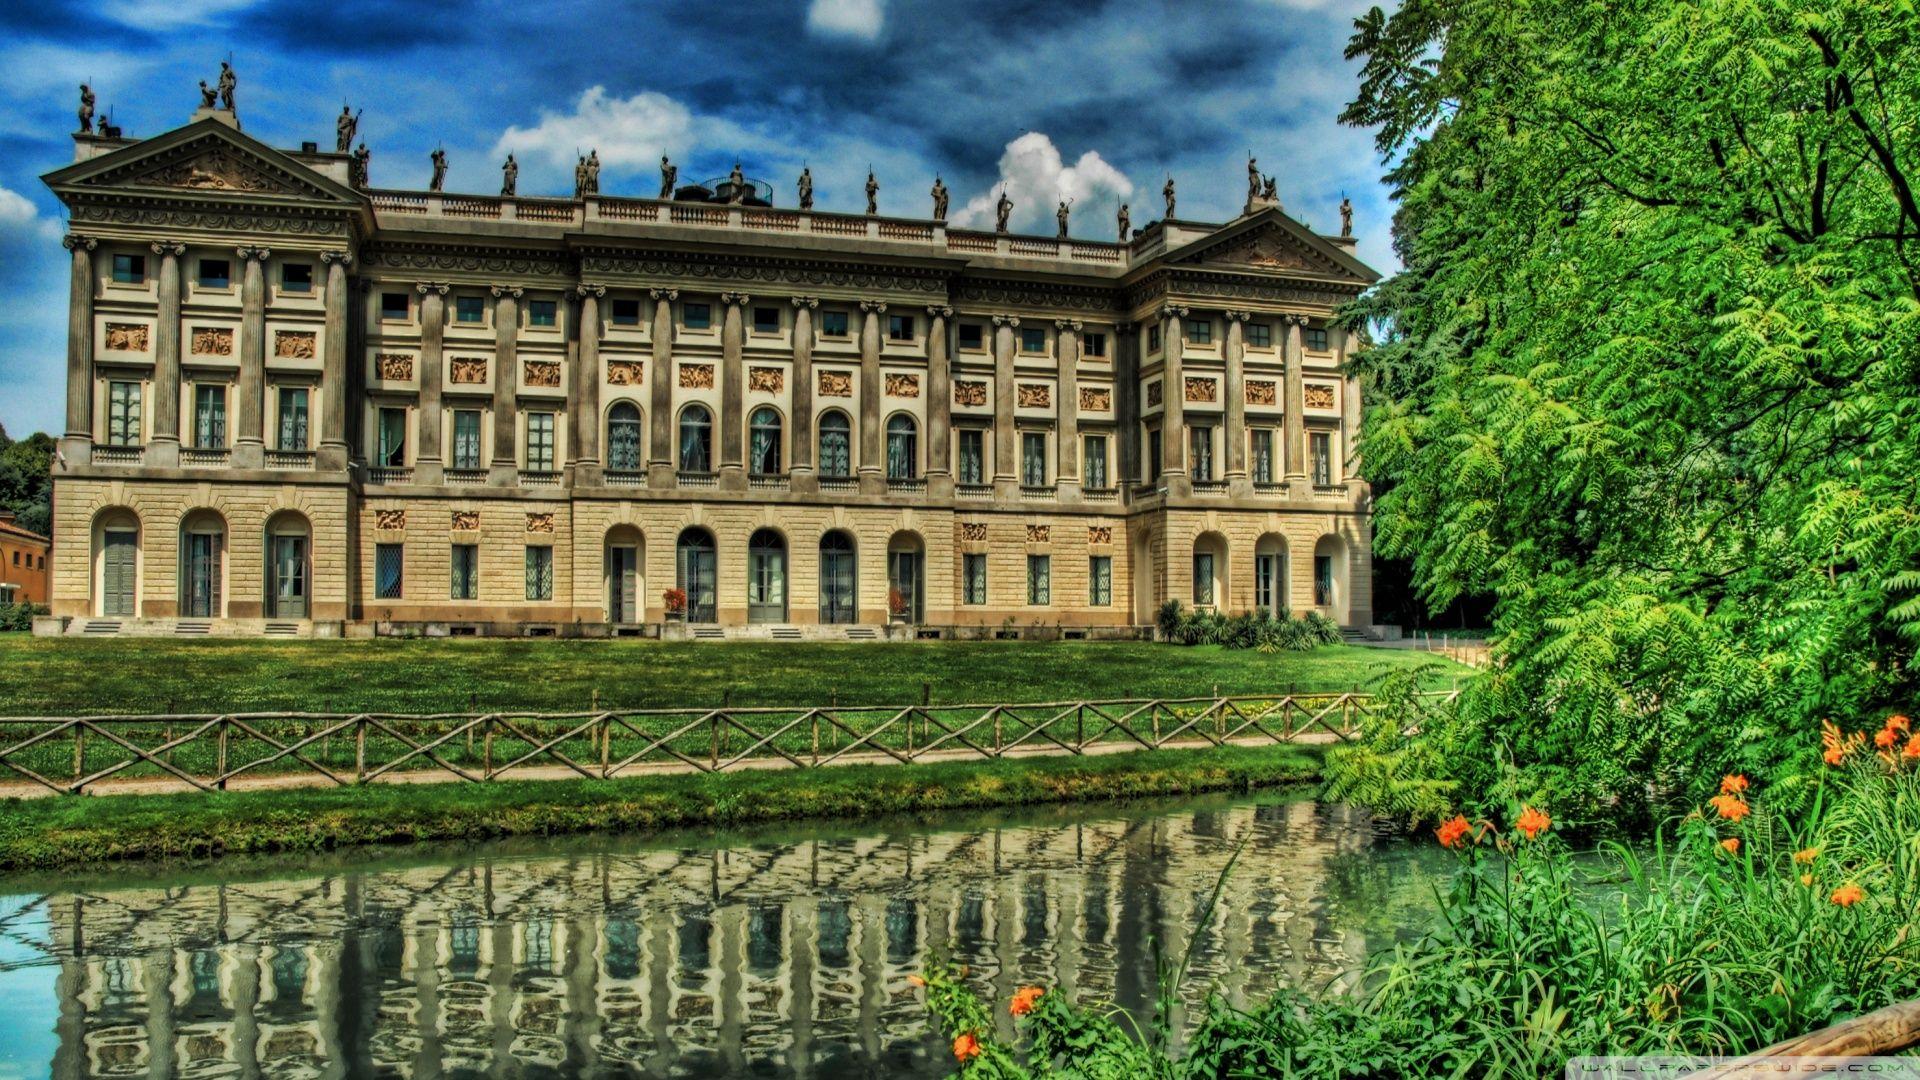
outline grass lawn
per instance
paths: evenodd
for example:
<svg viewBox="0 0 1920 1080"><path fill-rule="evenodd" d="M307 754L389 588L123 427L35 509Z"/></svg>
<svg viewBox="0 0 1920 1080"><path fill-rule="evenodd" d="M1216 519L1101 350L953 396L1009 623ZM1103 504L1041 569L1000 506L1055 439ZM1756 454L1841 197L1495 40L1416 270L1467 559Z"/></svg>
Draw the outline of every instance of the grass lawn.
<svg viewBox="0 0 1920 1080"><path fill-rule="evenodd" d="M1133 642L942 642L881 644L523 640L180 641L163 639L81 640L0 635L0 715L60 716L99 713L310 711L334 712L569 711L599 706L614 709L719 705L728 694L733 705L901 705L919 702L925 683L935 703L1014 702L1100 698L1189 697L1221 692L1255 694L1363 689L1383 672L1430 664L1433 685L1442 689L1472 670L1423 653L1342 645L1282 654Z"/></svg>

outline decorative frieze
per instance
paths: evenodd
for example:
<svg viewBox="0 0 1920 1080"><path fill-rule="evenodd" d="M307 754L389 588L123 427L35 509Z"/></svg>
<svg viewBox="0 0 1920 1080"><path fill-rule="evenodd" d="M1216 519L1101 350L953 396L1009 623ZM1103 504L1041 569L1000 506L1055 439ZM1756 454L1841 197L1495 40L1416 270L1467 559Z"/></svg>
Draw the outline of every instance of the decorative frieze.
<svg viewBox="0 0 1920 1080"><path fill-rule="evenodd" d="M553 534L555 530L555 516L553 512L530 512L525 515L526 527L526 532L530 534Z"/></svg>
<svg viewBox="0 0 1920 1080"><path fill-rule="evenodd" d="M451 530L457 532L471 532L480 530L480 512L476 510L456 510L451 512Z"/></svg>
<svg viewBox="0 0 1920 1080"><path fill-rule="evenodd" d="M375 511L376 521L375 526L377 530L386 531L393 531L404 530L406 526L406 511L402 509L384 509Z"/></svg>
<svg viewBox="0 0 1920 1080"><path fill-rule="evenodd" d="M1335 405L1335 391L1332 386L1319 384L1306 384L1303 390L1303 402L1306 408L1325 409L1333 409Z"/></svg>
<svg viewBox="0 0 1920 1080"><path fill-rule="evenodd" d="M642 385L645 362L637 360L608 360L606 366L606 376L608 384L618 386Z"/></svg>
<svg viewBox="0 0 1920 1080"><path fill-rule="evenodd" d="M222 327L197 327L192 331L191 344L191 351L194 355L217 356L232 356L234 345L234 336L232 328Z"/></svg>
<svg viewBox="0 0 1920 1080"><path fill-rule="evenodd" d="M1161 406L1163 399L1163 383L1157 380L1148 384L1146 390L1146 403L1149 408Z"/></svg>
<svg viewBox="0 0 1920 1080"><path fill-rule="evenodd" d="M818 395L822 397L852 397L852 373L823 370L818 373Z"/></svg>
<svg viewBox="0 0 1920 1080"><path fill-rule="evenodd" d="M920 379L917 374L905 373L890 373L885 376L885 392L888 397L909 398L918 398L920 394Z"/></svg>
<svg viewBox="0 0 1920 1080"><path fill-rule="evenodd" d="M378 378L387 381L407 381L413 377L413 356L406 354L382 353L376 355L376 365Z"/></svg>
<svg viewBox="0 0 1920 1080"><path fill-rule="evenodd" d="M148 352L151 328L145 324L106 323L105 349L111 351Z"/></svg>
<svg viewBox="0 0 1920 1080"><path fill-rule="evenodd" d="M960 406L983 407L987 404L987 385L984 381L958 380L953 385L954 404Z"/></svg>
<svg viewBox="0 0 1920 1080"><path fill-rule="evenodd" d="M1217 399L1217 382L1211 378L1187 377L1184 379L1185 401L1195 403L1214 403Z"/></svg>
<svg viewBox="0 0 1920 1080"><path fill-rule="evenodd" d="M779 394L784 388L784 369L776 367L761 367L755 366L748 369L748 390Z"/></svg>
<svg viewBox="0 0 1920 1080"><path fill-rule="evenodd" d="M453 357L450 362L450 382L459 385L483 385L488 379L488 360L483 357Z"/></svg>
<svg viewBox="0 0 1920 1080"><path fill-rule="evenodd" d="M715 370L712 364L680 364L678 370L678 386L683 389L712 389L715 384Z"/></svg>
<svg viewBox="0 0 1920 1080"><path fill-rule="evenodd" d="M1269 380L1248 380L1245 385L1245 400L1247 404L1266 406L1277 405L1277 383Z"/></svg>
<svg viewBox="0 0 1920 1080"><path fill-rule="evenodd" d="M1090 525L1088 529L1088 541L1090 545L1110 545L1112 541L1112 525Z"/></svg>
<svg viewBox="0 0 1920 1080"><path fill-rule="evenodd" d="M1019 408L1051 408L1051 388L1050 384L1022 383L1017 385L1017 402Z"/></svg>
<svg viewBox="0 0 1920 1080"><path fill-rule="evenodd" d="M1050 525L1040 524L1027 524L1026 529L1028 543L1050 543Z"/></svg>
<svg viewBox="0 0 1920 1080"><path fill-rule="evenodd" d="M1082 387L1079 391L1079 406L1082 411L1095 412L1112 412L1111 391L1109 387Z"/></svg>
<svg viewBox="0 0 1920 1080"><path fill-rule="evenodd" d="M962 524L962 540L973 542L987 541L988 537L988 524L978 522L967 522Z"/></svg>
<svg viewBox="0 0 1920 1080"><path fill-rule="evenodd" d="M310 331L299 331L279 330L275 332L274 354L277 358L292 359L314 359L317 355L317 333Z"/></svg>
<svg viewBox="0 0 1920 1080"><path fill-rule="evenodd" d="M561 365L558 361L542 360L525 360L523 364L523 380L525 385L529 387L556 388L561 386Z"/></svg>

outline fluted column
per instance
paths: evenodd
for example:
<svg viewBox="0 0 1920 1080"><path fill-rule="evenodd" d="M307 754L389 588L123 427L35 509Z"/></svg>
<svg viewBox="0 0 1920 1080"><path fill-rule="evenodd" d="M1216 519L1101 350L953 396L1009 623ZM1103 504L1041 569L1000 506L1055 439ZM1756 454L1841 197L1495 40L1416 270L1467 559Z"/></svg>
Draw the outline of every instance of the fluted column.
<svg viewBox="0 0 1920 1080"><path fill-rule="evenodd" d="M1338 327L1329 329L1334 341L1337 361L1345 375L1342 403L1342 426L1341 439L1343 451L1343 462L1339 474L1343 482L1352 483L1361 479L1361 455L1358 445L1363 422L1363 393L1360 376L1347 370L1348 332Z"/></svg>
<svg viewBox="0 0 1920 1080"><path fill-rule="evenodd" d="M579 299L577 332L578 344L571 398L568 411L571 451L575 470L572 482L577 485L598 483L601 461L599 445L602 423L600 415L600 391L603 378L599 351L602 329L599 302L606 290L602 285L581 285L576 288Z"/></svg>
<svg viewBox="0 0 1920 1080"><path fill-rule="evenodd" d="M316 463L325 468L342 468L346 465L349 445L347 421L350 392L348 374L350 293L347 280L347 269L354 257L348 251L321 252L320 258L326 267L323 365L320 391L321 407L320 448Z"/></svg>
<svg viewBox="0 0 1920 1080"><path fill-rule="evenodd" d="M1114 479L1116 487L1130 488L1137 484L1140 472L1139 455L1140 428L1139 419L1139 366L1138 327L1128 323L1122 323L1115 327L1116 353L1114 360L1114 384L1117 445L1114 449L1116 471Z"/></svg>
<svg viewBox="0 0 1920 1080"><path fill-rule="evenodd" d="M792 342L791 447L791 483L796 491L818 490L814 457L814 378L812 360L814 344L813 312L819 307L816 297L796 296L790 299L795 311Z"/></svg>
<svg viewBox="0 0 1920 1080"><path fill-rule="evenodd" d="M1161 309L1163 354L1162 375L1162 398L1163 408L1161 430L1162 465L1162 482L1171 494L1187 494L1192 489L1187 471L1187 436L1184 418L1185 392L1183 366L1184 340L1184 321L1189 308L1168 304Z"/></svg>
<svg viewBox="0 0 1920 1080"><path fill-rule="evenodd" d="M1284 345L1284 417L1285 475L1288 480L1303 480L1307 477L1306 443L1303 419L1304 399L1302 329L1306 321L1305 316L1289 315L1284 317L1285 330Z"/></svg>
<svg viewBox="0 0 1920 1080"><path fill-rule="evenodd" d="M649 487L670 488L675 487L672 349L674 329L673 304L677 299L677 289L651 289L650 296L654 302L651 343Z"/></svg>
<svg viewBox="0 0 1920 1080"><path fill-rule="evenodd" d="M1224 476L1233 494L1240 495L1252 493L1248 481L1244 377L1244 328L1252 313L1245 311L1228 311L1226 337L1224 348L1226 371L1224 386Z"/></svg>
<svg viewBox="0 0 1920 1080"><path fill-rule="evenodd" d="M491 291L496 300L495 315L495 349L493 397L493 442L489 482L493 484L516 484L518 480L517 428L519 362L517 352L518 328L518 301L525 290L515 287L494 286Z"/></svg>
<svg viewBox="0 0 1920 1080"><path fill-rule="evenodd" d="M1016 497L1020 478L1016 450L1015 405L1016 401L1015 368L1015 332L1021 323L1017 316L995 315L993 319L994 331L994 417L993 481L1001 497Z"/></svg>
<svg viewBox="0 0 1920 1080"><path fill-rule="evenodd" d="M269 248L236 248L243 269L241 292L242 320L239 338L240 368L237 386L237 429L230 460L234 468L258 468L264 465L263 427L265 380L265 263L270 254Z"/></svg>
<svg viewBox="0 0 1920 1080"><path fill-rule="evenodd" d="M66 439L81 447L90 447L93 439L93 421L94 297L96 288L92 254L97 246L97 239L69 233L62 243L72 252L67 362ZM85 461L85 454L68 454L69 460Z"/></svg>
<svg viewBox="0 0 1920 1080"><path fill-rule="evenodd" d="M1079 442L1077 369L1080 359L1082 322L1078 320L1055 320L1056 331L1059 402L1057 411L1058 421L1058 439L1056 479L1064 497L1077 497L1082 479Z"/></svg>
<svg viewBox="0 0 1920 1080"><path fill-rule="evenodd" d="M929 315L927 399L928 415L928 469L929 493L937 498L951 495L953 481L951 465L952 437L951 410L952 406L950 324L953 311L948 305L931 305L927 309Z"/></svg>
<svg viewBox="0 0 1920 1080"><path fill-rule="evenodd" d="M169 467L177 464L180 437L181 351L182 338L181 317L182 287L179 261L187 246L182 242L162 241L150 244L150 250L159 257L157 281L157 321L155 330L152 434L145 459L148 465Z"/></svg>
<svg viewBox="0 0 1920 1080"><path fill-rule="evenodd" d="M719 295L724 308L721 338L722 352L721 372L720 463L720 484L722 488L745 490L744 448L745 432L744 399L744 308L751 298L745 293L728 292Z"/></svg>
<svg viewBox="0 0 1920 1080"><path fill-rule="evenodd" d="M879 356L882 336L881 321L887 309L885 302L863 300L860 305L863 314L860 342L861 364L860 373L860 459L858 468L861 490L868 493L879 493L885 491L884 440L881 425L881 385Z"/></svg>
<svg viewBox="0 0 1920 1080"><path fill-rule="evenodd" d="M444 361L445 298L451 286L445 283L422 282L416 286L422 298L420 305L421 343L418 406L418 443L415 456L415 482L422 484L439 484L443 478L442 436Z"/></svg>

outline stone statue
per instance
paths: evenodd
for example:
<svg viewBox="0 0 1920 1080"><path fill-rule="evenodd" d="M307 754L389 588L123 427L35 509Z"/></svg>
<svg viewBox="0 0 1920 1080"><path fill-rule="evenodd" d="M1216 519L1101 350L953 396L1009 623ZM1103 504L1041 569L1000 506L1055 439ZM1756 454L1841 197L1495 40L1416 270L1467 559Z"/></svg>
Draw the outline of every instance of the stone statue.
<svg viewBox="0 0 1920 1080"><path fill-rule="evenodd" d="M201 109L212 109L216 107L217 101L217 90L209 86L206 81L200 80L199 87L201 98Z"/></svg>
<svg viewBox="0 0 1920 1080"><path fill-rule="evenodd" d="M235 103L234 99L237 82L237 76L229 62L223 61L217 83L217 88L222 108L230 112L235 111Z"/></svg>
<svg viewBox="0 0 1920 1080"><path fill-rule="evenodd" d="M1265 178L1262 194L1263 199L1278 205L1277 182L1271 175Z"/></svg>
<svg viewBox="0 0 1920 1080"><path fill-rule="evenodd" d="M79 133L88 134L92 132L95 109L96 96L88 84L83 83L79 85L80 95L80 103L78 112L79 124Z"/></svg>
<svg viewBox="0 0 1920 1080"><path fill-rule="evenodd" d="M574 198L578 199L584 196L586 189L586 175L587 165L585 156L581 154L578 158L574 172L575 183Z"/></svg>
<svg viewBox="0 0 1920 1080"><path fill-rule="evenodd" d="M1248 198L1250 202L1260 198L1262 190L1262 178L1257 168L1257 159L1250 154L1247 165L1248 177Z"/></svg>
<svg viewBox="0 0 1920 1080"><path fill-rule="evenodd" d="M814 198L814 188L809 167L803 167L803 171L799 178L798 187L799 208L804 211L809 211L813 208Z"/></svg>
<svg viewBox="0 0 1920 1080"><path fill-rule="evenodd" d="M1003 234L1008 232L1010 216L1013 208L1013 203L1003 187L996 205L996 232Z"/></svg>
<svg viewBox="0 0 1920 1080"><path fill-rule="evenodd" d="M1339 211L1341 222L1341 237L1352 237L1352 222L1353 210L1349 199L1344 196Z"/></svg>
<svg viewBox="0 0 1920 1080"><path fill-rule="evenodd" d="M98 124L98 134L103 137L112 138L120 138L123 130L110 122L110 114L100 117Z"/></svg>
<svg viewBox="0 0 1920 1080"><path fill-rule="evenodd" d="M351 149L354 138L357 133L360 114L354 113L349 105L343 104L343 110L336 122L336 153L348 153Z"/></svg>
<svg viewBox="0 0 1920 1080"><path fill-rule="evenodd" d="M353 155L350 165L350 179L352 186L362 190L370 187L370 152L363 140Z"/></svg>
<svg viewBox="0 0 1920 1080"><path fill-rule="evenodd" d="M1119 206L1117 217L1119 241L1123 243L1128 242L1131 235L1130 213L1129 204L1123 203Z"/></svg>
<svg viewBox="0 0 1920 1080"><path fill-rule="evenodd" d="M933 202L933 216L935 220L945 220L948 213L950 198L950 193L940 177L936 175L936 180L931 191Z"/></svg>
<svg viewBox="0 0 1920 1080"><path fill-rule="evenodd" d="M1058 225L1057 237L1065 239L1069 236L1070 200L1061 200L1056 211L1056 218Z"/></svg>
<svg viewBox="0 0 1920 1080"><path fill-rule="evenodd" d="M510 152L502 167L503 177L502 196L511 197L517 195L517 179L519 168L513 154Z"/></svg>
<svg viewBox="0 0 1920 1080"><path fill-rule="evenodd" d="M658 198L662 200L671 199L677 178L677 166L673 165L667 156L663 155L661 162L661 189Z"/></svg>
<svg viewBox="0 0 1920 1080"><path fill-rule="evenodd" d="M585 194L598 196L600 190L599 177L601 166L597 154L597 148L591 151L585 160L584 190Z"/></svg>
<svg viewBox="0 0 1920 1080"><path fill-rule="evenodd" d="M728 202L738 204L744 201L746 186L746 181L740 164L737 160L729 175L730 191Z"/></svg>
<svg viewBox="0 0 1920 1080"><path fill-rule="evenodd" d="M1163 189L1163 195L1165 203L1165 217L1172 220L1175 214L1176 196L1176 187L1174 178L1169 174Z"/></svg>
<svg viewBox="0 0 1920 1080"><path fill-rule="evenodd" d="M867 198L867 206L866 213L871 216L877 214L877 194L879 186L871 168L865 186Z"/></svg>
<svg viewBox="0 0 1920 1080"><path fill-rule="evenodd" d="M430 156L432 163L432 173L429 190L433 192L442 192L447 166L447 158L443 149L437 147Z"/></svg>

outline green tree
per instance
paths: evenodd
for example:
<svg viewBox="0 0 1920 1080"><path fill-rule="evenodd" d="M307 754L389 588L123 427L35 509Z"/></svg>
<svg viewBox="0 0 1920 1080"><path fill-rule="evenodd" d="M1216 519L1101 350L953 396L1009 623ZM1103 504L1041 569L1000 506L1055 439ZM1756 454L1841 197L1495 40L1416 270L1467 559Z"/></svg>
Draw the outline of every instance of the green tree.
<svg viewBox="0 0 1920 1080"><path fill-rule="evenodd" d="M1348 54L1364 61L1360 90L1342 120L1373 128L1398 201L1393 238L1405 268L1348 313L1373 329L1379 344L1355 363L1376 390L1362 445L1377 486L1378 551L1413 560L1416 585L1430 606L1490 591L1500 667L1473 685L1450 721L1427 728L1460 791L1489 791L1500 754L1511 754L1532 796L1569 818L1652 815L1669 796L1699 796L1724 770L1742 769L1790 783L1807 772L1819 718L1912 703L1920 614L1920 170L1920 24L1910 0L1638 0L1603 5L1552 0L1407 0L1390 17L1376 8L1358 21Z"/></svg>
<svg viewBox="0 0 1920 1080"><path fill-rule="evenodd" d="M55 447L54 438L44 433L36 433L16 442L9 438L4 428L0 425L0 506L13 511L20 527L45 535L51 535L51 468Z"/></svg>

